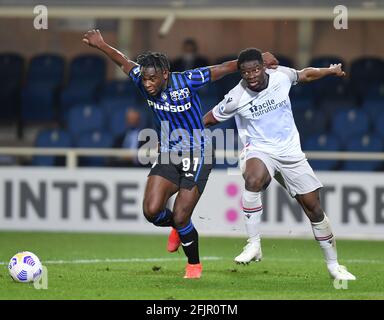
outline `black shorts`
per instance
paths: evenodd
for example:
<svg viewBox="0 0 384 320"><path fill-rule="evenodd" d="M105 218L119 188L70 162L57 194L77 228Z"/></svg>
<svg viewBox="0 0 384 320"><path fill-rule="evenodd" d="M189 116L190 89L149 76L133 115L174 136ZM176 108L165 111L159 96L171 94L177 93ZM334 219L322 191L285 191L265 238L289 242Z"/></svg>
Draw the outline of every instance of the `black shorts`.
<svg viewBox="0 0 384 320"><path fill-rule="evenodd" d="M174 183L180 188L191 190L196 185L200 194L204 193L203 192L212 168L212 158L209 162L201 152L184 154L168 152L169 153L160 153L150 172L148 176L158 175Z"/></svg>

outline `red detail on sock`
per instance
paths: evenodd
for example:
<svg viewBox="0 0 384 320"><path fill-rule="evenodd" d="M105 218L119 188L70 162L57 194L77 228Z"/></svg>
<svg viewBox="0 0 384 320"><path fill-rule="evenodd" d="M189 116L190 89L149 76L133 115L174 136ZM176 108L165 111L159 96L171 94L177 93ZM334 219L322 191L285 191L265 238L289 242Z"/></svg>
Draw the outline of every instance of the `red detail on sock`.
<svg viewBox="0 0 384 320"><path fill-rule="evenodd" d="M254 212L259 211L263 209L263 206L258 206L260 207L251 208L247 208L243 207L243 211L256 211Z"/></svg>
<svg viewBox="0 0 384 320"><path fill-rule="evenodd" d="M314 238L318 241L325 241L330 239L333 238L333 234L331 234L331 235L323 237L316 237Z"/></svg>

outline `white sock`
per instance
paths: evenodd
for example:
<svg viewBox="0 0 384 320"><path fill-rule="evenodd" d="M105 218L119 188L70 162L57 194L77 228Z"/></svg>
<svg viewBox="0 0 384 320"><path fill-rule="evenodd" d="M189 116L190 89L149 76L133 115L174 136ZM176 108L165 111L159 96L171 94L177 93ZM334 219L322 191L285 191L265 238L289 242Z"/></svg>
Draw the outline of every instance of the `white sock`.
<svg viewBox="0 0 384 320"><path fill-rule="evenodd" d="M244 190L242 198L243 211L246 229L248 236L248 242L260 242L260 227L261 217L263 209L261 199L261 192L253 192Z"/></svg>
<svg viewBox="0 0 384 320"><path fill-rule="evenodd" d="M331 229L330 222L327 216L324 213L324 217L323 221L315 223L311 222L313 233L316 240L318 241L323 253L325 261L329 267L333 267L338 265L337 256L336 242Z"/></svg>

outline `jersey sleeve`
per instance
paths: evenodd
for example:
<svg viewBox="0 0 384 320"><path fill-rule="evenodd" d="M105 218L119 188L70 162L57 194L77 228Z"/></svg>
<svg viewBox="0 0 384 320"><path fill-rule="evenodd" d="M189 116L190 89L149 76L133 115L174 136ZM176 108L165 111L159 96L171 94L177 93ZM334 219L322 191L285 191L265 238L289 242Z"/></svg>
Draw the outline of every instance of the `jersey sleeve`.
<svg viewBox="0 0 384 320"><path fill-rule="evenodd" d="M232 96L231 92L226 95L224 99L212 109L212 113L214 117L217 121L222 122L231 118L236 115L236 114L238 110L238 105L236 97Z"/></svg>
<svg viewBox="0 0 384 320"><path fill-rule="evenodd" d="M192 90L198 90L198 89L203 87L209 83L210 83L211 79L211 73L209 67L204 67L200 68L197 68L192 70L188 70L182 73L183 74L188 85Z"/></svg>
<svg viewBox="0 0 384 320"><path fill-rule="evenodd" d="M141 81L141 76L140 67L139 65L135 67L129 72L129 76L134 83L138 86L140 85Z"/></svg>
<svg viewBox="0 0 384 320"><path fill-rule="evenodd" d="M298 82L299 78L298 71L292 68L281 66L280 65L277 69L277 71L279 71L285 74L289 79L292 85L296 85Z"/></svg>

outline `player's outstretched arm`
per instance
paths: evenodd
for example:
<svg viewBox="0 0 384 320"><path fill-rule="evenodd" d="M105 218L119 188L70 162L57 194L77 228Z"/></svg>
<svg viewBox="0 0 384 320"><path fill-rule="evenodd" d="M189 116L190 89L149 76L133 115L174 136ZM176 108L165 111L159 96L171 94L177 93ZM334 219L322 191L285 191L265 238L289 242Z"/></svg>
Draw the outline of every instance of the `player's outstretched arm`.
<svg viewBox="0 0 384 320"><path fill-rule="evenodd" d="M236 72L238 69L237 64L237 60L231 60L233 61L228 61L220 64L218 65L211 66L209 67L211 74L211 80L212 82L218 80L227 75Z"/></svg>
<svg viewBox="0 0 384 320"><path fill-rule="evenodd" d="M91 47L96 48L103 52L123 70L127 75L137 64L133 61L129 60L124 54L109 45L104 41L102 36L99 30L91 30L84 34L82 41L87 44Z"/></svg>
<svg viewBox="0 0 384 320"><path fill-rule="evenodd" d="M299 71L298 72L299 79L297 80L300 82L309 82L317 80L329 75L337 76L339 77L343 77L347 74L342 70L342 65L340 64L331 64L329 68L315 68L311 67L305 68Z"/></svg>
<svg viewBox="0 0 384 320"><path fill-rule="evenodd" d="M211 72L211 81L215 81L218 80L227 75L235 72L238 71L237 60L231 60L233 61L228 61L218 65L211 66L209 67ZM275 56L269 52L266 52L262 54L264 63L267 67L267 68L271 68L273 69L277 68L277 67L279 63Z"/></svg>

